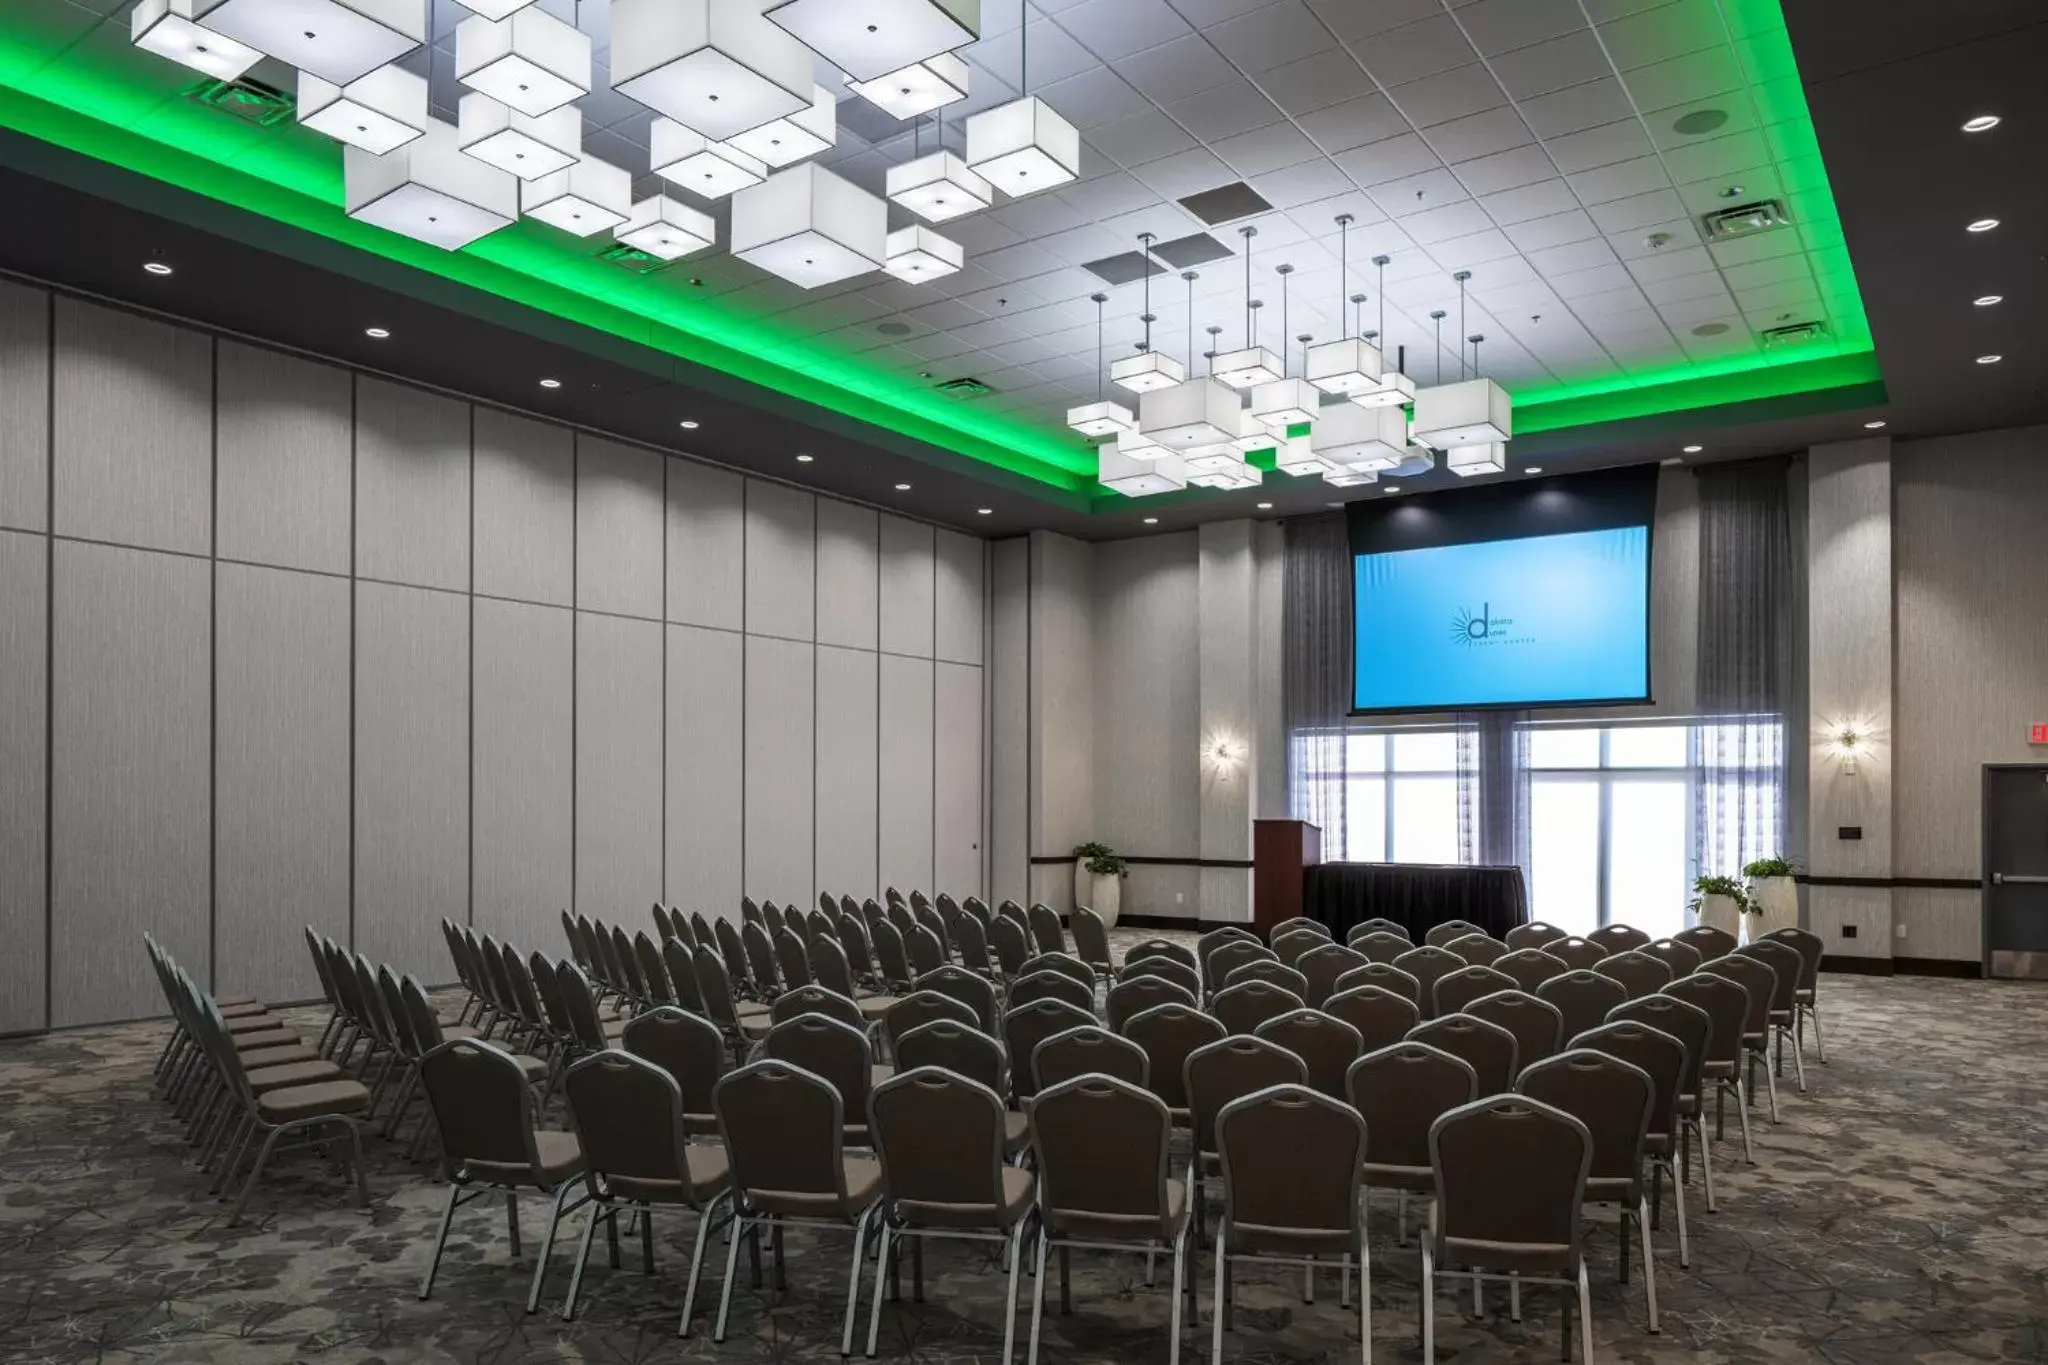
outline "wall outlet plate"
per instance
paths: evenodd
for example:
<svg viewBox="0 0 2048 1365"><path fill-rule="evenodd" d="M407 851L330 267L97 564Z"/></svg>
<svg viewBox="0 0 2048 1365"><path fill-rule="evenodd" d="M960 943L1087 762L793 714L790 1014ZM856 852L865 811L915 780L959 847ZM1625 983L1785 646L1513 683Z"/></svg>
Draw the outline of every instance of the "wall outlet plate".
<svg viewBox="0 0 2048 1365"><path fill-rule="evenodd" d="M1858 926L1851 924L1841 926L1840 932L1842 937L1846 939L1852 939L1857 937L1858 931Z"/></svg>

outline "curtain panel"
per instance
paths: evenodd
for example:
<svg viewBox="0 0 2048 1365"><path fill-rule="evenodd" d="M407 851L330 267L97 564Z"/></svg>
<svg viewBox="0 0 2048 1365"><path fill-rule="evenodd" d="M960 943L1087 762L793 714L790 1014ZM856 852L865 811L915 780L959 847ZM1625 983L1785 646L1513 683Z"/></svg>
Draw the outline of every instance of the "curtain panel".
<svg viewBox="0 0 2048 1365"><path fill-rule="evenodd" d="M1287 742L1289 808L1292 817L1319 825L1326 857L1342 858L1346 843L1348 785L1342 778L1351 695L1351 552L1343 512L1288 519L1285 526L1283 637L1283 711Z"/></svg>

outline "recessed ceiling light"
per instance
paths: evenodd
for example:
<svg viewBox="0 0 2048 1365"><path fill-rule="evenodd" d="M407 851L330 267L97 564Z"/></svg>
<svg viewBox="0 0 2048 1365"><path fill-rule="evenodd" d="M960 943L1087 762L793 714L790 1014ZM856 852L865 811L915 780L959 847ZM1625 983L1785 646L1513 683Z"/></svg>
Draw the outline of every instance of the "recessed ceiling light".
<svg viewBox="0 0 2048 1365"><path fill-rule="evenodd" d="M684 419L679 424L682 429L689 430L694 430L699 428L700 422L690 419Z"/></svg>
<svg viewBox="0 0 2048 1365"><path fill-rule="evenodd" d="M1398 494L1403 490L1398 486L1389 485L1384 487L1384 492L1388 494Z"/></svg>
<svg viewBox="0 0 2048 1365"><path fill-rule="evenodd" d="M1987 114L1973 117L1961 125L1963 131L1970 133L1977 133L1990 130L1998 126L2001 122L2000 116Z"/></svg>
<svg viewBox="0 0 2048 1365"><path fill-rule="evenodd" d="M561 381L554 378L542 378L539 382L541 387L548 389L559 389L561 386Z"/></svg>
<svg viewBox="0 0 2048 1365"><path fill-rule="evenodd" d="M2003 360L2002 355L1996 354L1990 354L1977 357L1975 362L1981 365L1995 364Z"/></svg>
<svg viewBox="0 0 2048 1365"><path fill-rule="evenodd" d="M388 329L373 326L365 329L365 335L370 338L380 340L389 338L391 334Z"/></svg>
<svg viewBox="0 0 2048 1365"><path fill-rule="evenodd" d="M1664 458L1660 463L1663 465L1668 466L1680 465L1684 463L1682 457L1676 456Z"/></svg>
<svg viewBox="0 0 2048 1365"><path fill-rule="evenodd" d="M1692 454L1699 453L1703 450L1703 446L1696 444L1683 446L1682 451L1686 454Z"/></svg>
<svg viewBox="0 0 2048 1365"><path fill-rule="evenodd" d="M1256 505L1257 510L1272 510L1273 504L1269 502L1261 502Z"/></svg>
<svg viewBox="0 0 2048 1365"><path fill-rule="evenodd" d="M894 485L896 491L911 491L912 485L907 482L899 482Z"/></svg>
<svg viewBox="0 0 2048 1365"><path fill-rule="evenodd" d="M1874 420L1862 424L1866 430L1878 430L1887 427L1887 422L1883 420Z"/></svg>
<svg viewBox="0 0 2048 1365"><path fill-rule="evenodd" d="M796 454L795 460L800 463L809 463L814 461L815 456L809 452L801 452Z"/></svg>
<svg viewBox="0 0 2048 1365"><path fill-rule="evenodd" d="M1539 466L1531 466L1524 469L1524 473L1528 475L1536 475L1543 473L1543 467Z"/></svg>
<svg viewBox="0 0 2048 1365"><path fill-rule="evenodd" d="M1147 517L1143 519L1143 524L1150 525L1156 525L1159 519L1156 517Z"/></svg>
<svg viewBox="0 0 2048 1365"><path fill-rule="evenodd" d="M976 508L978 515L992 515L994 509L986 507Z"/></svg>
<svg viewBox="0 0 2048 1365"><path fill-rule="evenodd" d="M1972 300L1975 306L1982 307L1995 306L2003 301L2002 295L1994 294L1987 294Z"/></svg>
<svg viewBox="0 0 2048 1365"><path fill-rule="evenodd" d="M148 273L159 276L170 276L173 272L173 267L160 261L144 262L143 269Z"/></svg>
<svg viewBox="0 0 2048 1365"><path fill-rule="evenodd" d="M2000 220L1988 217L1970 222L1967 226L1967 231L1974 233L1980 233L1992 230L1999 226Z"/></svg>

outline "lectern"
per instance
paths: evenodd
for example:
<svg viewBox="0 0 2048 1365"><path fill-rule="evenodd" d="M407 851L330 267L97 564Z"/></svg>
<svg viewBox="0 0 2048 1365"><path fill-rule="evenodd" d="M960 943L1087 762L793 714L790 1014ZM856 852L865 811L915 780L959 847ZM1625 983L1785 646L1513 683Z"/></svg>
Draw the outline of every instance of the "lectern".
<svg viewBox="0 0 2048 1365"><path fill-rule="evenodd" d="M1289 819L1260 819L1254 821L1254 919L1256 931L1266 935L1274 925L1303 914L1303 870L1320 862L1321 828L1305 821Z"/></svg>

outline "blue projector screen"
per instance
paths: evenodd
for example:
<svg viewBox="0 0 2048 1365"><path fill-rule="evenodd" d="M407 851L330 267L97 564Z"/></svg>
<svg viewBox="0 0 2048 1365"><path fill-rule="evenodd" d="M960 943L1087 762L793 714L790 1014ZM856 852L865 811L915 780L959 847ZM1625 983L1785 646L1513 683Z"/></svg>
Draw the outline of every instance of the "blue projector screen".
<svg viewBox="0 0 2048 1365"><path fill-rule="evenodd" d="M1354 707L1361 711L1415 711L1477 707L1639 701L1649 698L1648 589L1650 534L1647 524L1355 555Z"/></svg>

